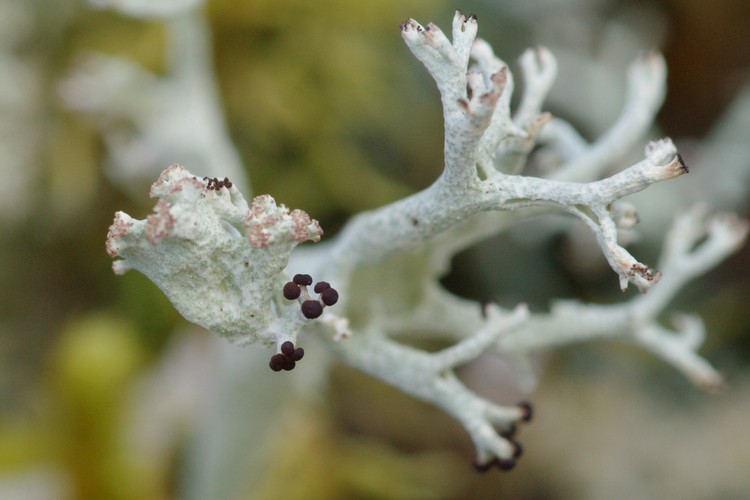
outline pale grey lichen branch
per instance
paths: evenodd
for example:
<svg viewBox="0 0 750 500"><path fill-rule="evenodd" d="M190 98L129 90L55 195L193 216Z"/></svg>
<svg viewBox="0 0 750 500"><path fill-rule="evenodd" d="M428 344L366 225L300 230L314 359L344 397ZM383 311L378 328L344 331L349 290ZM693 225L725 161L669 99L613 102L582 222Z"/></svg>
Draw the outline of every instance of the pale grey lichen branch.
<svg viewBox="0 0 750 500"><path fill-rule="evenodd" d="M496 169L504 173L519 174L527 164L528 157L537 142L540 133L553 118L551 114L541 111L544 101L552 86L557 75L557 63L553 55L545 47L536 47L525 52L519 59L524 81L524 92L517 110L511 120L509 120L510 96L512 90L508 91L503 103L502 122L505 133L490 133L480 146L480 151L490 153ZM503 64L494 55L488 45L479 43L474 55L483 59L496 59L495 64ZM487 162L480 160L480 164Z"/></svg>
<svg viewBox="0 0 750 500"><path fill-rule="evenodd" d="M502 68L483 42L479 46L480 65L493 74L483 74L484 80L476 79L468 69L468 59L462 56L467 37L475 37L476 18L458 13L454 18L455 47L451 45L443 33L432 24L424 28L412 19L402 25L402 34L408 46L425 65L437 83L443 99L445 126L445 169L442 176L428 189L411 197L373 212L359 216L344 230L334 250L348 266L355 268L362 262L381 261L393 252L414 246L477 212L536 206L555 206L582 218L593 229L609 263L618 274L623 290L630 282L645 292L658 275L633 257L617 243L615 225L608 213L608 207L620 198L644 189L653 183L686 173L687 169L669 139L652 142L646 150L646 159L630 168L604 180L583 184L505 174L488 168L489 161L480 156L496 149L504 139L527 137L531 134L507 126L507 112L495 112L502 94L509 94L507 66ZM490 143L481 144L485 130L491 133ZM552 65L550 57L545 57L547 67ZM547 80L554 71L548 70Z"/></svg>
<svg viewBox="0 0 750 500"><path fill-rule="evenodd" d="M514 121L522 127L541 113L544 102L556 79L558 70L557 61L549 50L543 47L528 48L519 58L519 62L523 77L524 85L523 97L514 116Z"/></svg>
<svg viewBox="0 0 750 500"><path fill-rule="evenodd" d="M488 306L486 310L486 318L474 333L451 347L432 354L398 343L386 337L377 329L362 332L348 340L335 345L336 350L347 362L361 370L385 381L416 397L432 403L446 411L460 422L470 435L477 450L477 467L484 467L496 460L502 468L511 468L519 454L518 445L512 438L512 430L515 422L530 419L530 409L525 406L500 406L490 402L467 389L454 373L453 369L472 360L504 336L519 328L527 320L528 312L524 305L509 313L505 313L495 306ZM507 436L501 436L500 432L505 432Z"/></svg>
<svg viewBox="0 0 750 500"><path fill-rule="evenodd" d="M673 333L658 322L686 282L713 267L742 244L748 232L747 224L729 216L716 216L706 222L705 210L691 210L680 216L668 238L658 273L636 259L617 241L622 231L631 231L638 220L635 207L621 198L689 172L670 139L648 142L643 161L602 179L604 172L644 136L664 95L664 59L653 53L636 62L630 72L628 97L620 118L600 139L589 145L567 122L553 118L541 108L558 70L554 56L544 48L531 49L520 58L526 88L518 110L512 114L513 74L484 41L476 39L477 18L455 13L451 41L434 23L423 27L411 18L400 27L405 43L435 79L443 102L445 163L442 175L427 189L386 206L356 216L332 239L316 247L294 250L299 243L319 240L323 230L305 212L279 207L269 195L257 196L249 206L229 178L198 178L177 164L166 170L152 188L152 195L159 198L152 215L140 222L118 211L106 242L117 273L136 268L161 287L184 317L241 344L276 345L270 368L289 370L302 355L295 345L301 332L317 332L345 362L439 407L461 422L477 447L477 466L481 471L494 464L504 469L512 468L522 449L513 436L514 424L532 418L529 404L499 406L470 391L453 371L488 351L523 360L539 350L595 338L623 338L646 348L710 391L721 387L720 375L697 352L705 332L698 317L676 315ZM621 304L604 306L571 301L553 303L548 313L531 314L523 304L510 311L456 297L438 283L456 253L506 228L521 218L551 212L573 214L591 230L606 260L617 275L622 289L631 283L644 293ZM546 178L519 175L538 149L559 160ZM407 337L426 337L452 343L432 354L399 342Z"/></svg>
<svg viewBox="0 0 750 500"><path fill-rule="evenodd" d="M633 148L647 133L652 126L657 113L663 102L666 92L666 63L663 57L654 51L645 54L632 64L628 73L626 100L620 115L614 124L594 143L585 148L584 154L577 155L564 163L550 176L555 179L581 182L592 180L602 175L612 166L613 162L621 158ZM558 129L557 140L565 138L575 144L579 144L581 140L573 134L569 128ZM562 130L569 133L563 136L558 133ZM559 147L570 147L562 143Z"/></svg>
<svg viewBox="0 0 750 500"><path fill-rule="evenodd" d="M659 321L677 295L691 280L713 268L738 249L746 240L750 225L731 214L718 214L708 218L706 206L698 206L676 218L673 228L669 233L660 261L665 276L649 294L637 296L625 303L605 306L581 303L577 301L560 301L553 303L549 313L534 314L519 328L500 338L494 350L504 355L521 356L567 344L602 338L620 338L636 343L674 366L700 387L709 392L719 391L723 386L722 376L696 353L706 335L702 321L695 315L673 314L673 324L678 331L673 332L661 326ZM430 331L433 336L453 340L472 335L485 321L481 312L472 302L456 298L433 283L426 283L420 301L409 310L389 318L383 329L393 336L412 331Z"/></svg>
<svg viewBox="0 0 750 500"><path fill-rule="evenodd" d="M719 214L706 221L706 207L696 207L677 218L668 238L660 263L665 276L650 294L638 296L625 303L607 306L587 305L572 301L556 302L549 314L533 316L526 328L502 340L499 347L501 351L524 352L599 337L628 339L644 347L674 366L702 388L710 392L719 391L722 386L722 377L697 353L705 334L702 322L696 315L674 314L673 323L678 332L672 332L660 325L659 319L680 290L691 280L713 268L742 245L748 235L748 223L728 214Z"/></svg>
<svg viewBox="0 0 750 500"><path fill-rule="evenodd" d="M164 75L157 75L129 60L92 52L80 58L68 77L59 85L58 90L65 105L92 118L101 132L110 156L106 170L113 181L125 187L153 179L166 165L177 163L190 165L199 176L228 176L249 195L250 186L241 161L232 143L226 126L213 66L212 46L208 21L202 11L203 0L173 0L158 2L139 0L98 0L95 4L139 17L163 19L166 27L167 67Z"/></svg>

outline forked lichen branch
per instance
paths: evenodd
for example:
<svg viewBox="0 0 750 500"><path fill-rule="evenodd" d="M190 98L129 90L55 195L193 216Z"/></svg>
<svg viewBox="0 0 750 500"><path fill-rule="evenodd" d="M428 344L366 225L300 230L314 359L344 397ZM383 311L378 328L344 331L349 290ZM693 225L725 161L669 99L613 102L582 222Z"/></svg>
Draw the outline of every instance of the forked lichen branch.
<svg viewBox="0 0 750 500"><path fill-rule="evenodd" d="M628 339L673 365L700 386L715 391L721 387L721 376L696 353L705 333L699 317L675 315L673 333L657 323L659 317L686 282L709 270L742 244L748 232L747 223L725 215L708 217L704 208L681 213L668 237L658 272L637 260L618 241L619 230L632 228L639 219L634 207L621 199L659 182L688 174L688 168L669 138L649 142L642 161L607 177L602 174L645 135L662 100L666 73L663 58L652 52L633 64L628 77L629 91L621 116L599 140L587 144L570 124L543 111L543 104L557 74L557 62L550 51L539 46L524 53L519 61L526 88L514 113L510 104L515 85L511 70L477 34L477 16L455 13L450 40L434 23L423 26L411 18L400 26L405 43L434 79L441 95L445 128L444 170L431 186L398 202L355 216L335 237L312 248L294 248L304 241L318 241L323 234L319 224L304 212L280 206L268 195L257 196L249 205L229 177L197 177L177 164L165 170L150 191L158 199L153 214L140 221L118 211L106 242L117 273L136 268L160 286L184 317L239 344L261 344L274 347L269 366L274 371L290 371L304 355L303 340L315 332L347 363L445 410L463 425L476 446L476 468L513 468L523 449L514 434L516 423L531 420L530 404L500 406L477 395L460 381L453 370L488 351L523 359L540 350L599 337ZM585 222L624 290L631 283L644 293L617 305L603 306L570 301L553 303L548 312L531 314L523 303L509 311L459 298L442 288L439 282L454 254L501 231L524 216L564 212ZM551 151L561 162L543 178L522 175L536 148ZM451 345L431 354L400 342L399 338L422 336L440 339Z"/></svg>

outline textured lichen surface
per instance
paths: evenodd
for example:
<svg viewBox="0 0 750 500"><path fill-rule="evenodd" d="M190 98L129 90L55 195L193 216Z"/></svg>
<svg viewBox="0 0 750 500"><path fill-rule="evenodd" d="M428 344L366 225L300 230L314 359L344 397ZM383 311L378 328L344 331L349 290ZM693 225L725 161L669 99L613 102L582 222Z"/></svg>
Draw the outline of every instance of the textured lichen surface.
<svg viewBox="0 0 750 500"><path fill-rule="evenodd" d="M705 390L719 391L723 379L697 352L705 333L699 316L675 314L671 331L658 321L676 294L693 278L713 267L742 244L748 232L747 223L725 214L711 216L703 206L677 214L657 267L644 264L625 249L620 236L638 223L637 208L622 198L689 173L689 168L669 138L646 142L643 160L607 176L610 161L641 144L664 97L666 70L663 58L655 53L645 54L630 67L626 101L619 119L597 141L587 144L568 122L543 111L544 99L554 82L558 65L550 50L532 48L519 59L525 87L516 110L509 105L516 85L510 69L477 34L477 16L455 12L450 38L434 23L423 26L411 18L401 25L401 34L407 46L435 80L441 96L445 128L443 173L428 188L386 206L354 216L335 237L312 247L294 248L306 241L317 242L323 234L319 224L302 210L289 210L268 195L256 196L249 205L230 178L199 178L180 165L167 168L153 186L150 194L158 199L153 214L140 221L118 211L106 242L117 273L139 270L161 288L184 317L239 344L274 345L269 365L273 371L292 370L305 352L298 346L312 336L322 339L345 362L449 413L463 425L475 445L477 470L513 468L523 449L514 435L516 424L532 420L531 404L498 405L469 390L453 371L487 352L525 360L539 350L598 337L621 338L641 346L670 363ZM591 232L623 292L632 283L642 294L608 307L567 300L553 303L548 312L532 314L522 302L511 309L473 302L453 295L439 284L454 255L521 219L553 212L568 214L581 220ZM427 352L399 341L408 337L433 339L450 345L436 352ZM541 155L548 159L544 177L523 175L528 164Z"/></svg>

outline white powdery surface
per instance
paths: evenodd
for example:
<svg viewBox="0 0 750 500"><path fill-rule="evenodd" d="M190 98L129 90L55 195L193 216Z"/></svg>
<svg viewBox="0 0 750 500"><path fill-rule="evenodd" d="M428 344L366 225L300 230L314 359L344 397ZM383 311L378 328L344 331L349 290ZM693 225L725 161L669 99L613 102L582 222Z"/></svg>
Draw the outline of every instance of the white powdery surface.
<svg viewBox="0 0 750 500"><path fill-rule="evenodd" d="M589 145L569 124L541 110L558 70L553 53L539 46L522 54L520 65L525 86L518 110L511 111L510 103L515 84L511 71L477 35L477 16L455 13L450 40L434 23L423 26L411 18L400 27L404 41L433 77L441 94L445 126L445 169L429 188L379 209L356 215L335 238L318 247L294 249L300 242L320 240L322 229L304 211L278 206L268 194L256 197L249 206L229 179L199 179L177 164L164 171L150 193L159 199L152 215L140 221L118 211L106 242L117 273L138 269L162 289L185 318L241 344L275 344L278 350L304 332L317 332L345 362L439 407L460 421L476 445L476 468L513 468L522 450L514 435L515 424L532 419L529 404L500 406L475 394L456 377L454 369L489 351L523 361L541 349L597 338L622 338L641 346L674 366L701 387L714 392L722 388L722 377L697 352L705 335L702 321L695 315L673 314L673 332L657 321L674 297L691 280L715 266L744 243L748 230L747 223L727 214L711 216L703 206L678 214L656 271L632 256L618 239L622 231L631 231L638 220L636 208L621 198L689 172L670 138L649 142L641 161L611 176L601 178L613 158L619 158L645 136L664 97L666 70L662 56L651 52L634 63L628 75L628 96L620 118L600 139ZM509 311L456 297L438 284L454 254L499 232L524 215L559 211L580 218L590 230L624 291L630 283L644 293L617 305L601 306L574 301L554 302L548 312L531 314L523 303ZM334 314L327 310L318 319L302 313L286 289L289 282L288 268L334 284L341 295ZM440 339L452 345L431 354L397 341L401 337ZM557 160L545 166L545 178L522 175L532 155ZM290 288L309 302L307 277Z"/></svg>

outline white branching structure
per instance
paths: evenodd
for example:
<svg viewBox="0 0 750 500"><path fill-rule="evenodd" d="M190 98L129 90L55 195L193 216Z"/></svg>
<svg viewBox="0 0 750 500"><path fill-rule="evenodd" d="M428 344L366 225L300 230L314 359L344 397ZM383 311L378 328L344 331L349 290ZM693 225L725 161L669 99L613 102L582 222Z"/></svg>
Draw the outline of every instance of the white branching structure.
<svg viewBox="0 0 750 500"><path fill-rule="evenodd" d="M152 215L140 222L118 211L106 242L117 273L136 268L160 286L184 317L239 344L262 344L275 348L270 368L290 370L303 355L294 345L313 336L325 340L346 363L439 407L461 422L475 444L477 469L513 467L522 449L512 435L516 423L532 418L529 403L502 407L475 394L458 379L453 370L489 351L523 359L539 350L595 338L626 338L670 363L705 390L720 390L722 377L697 352L705 333L700 317L685 314L675 315L671 331L657 321L677 292L691 279L710 269L742 245L749 226L731 215L709 216L704 206L678 215L666 242L657 271L640 262L618 243L618 230L631 228L637 221L636 208L620 200L653 184L689 173L669 138L648 143L643 160L608 178L601 175L644 137L662 100L666 73L663 58L651 52L634 63L629 74L629 92L621 117L596 143L588 144L566 123L542 111L543 102L556 76L556 59L544 48L530 49L519 60L525 86L518 109L511 113L512 73L484 41L477 39L477 18L455 13L451 40L433 23L423 27L411 18L400 27L406 44L434 78L441 94L445 126L445 162L443 174L427 189L379 209L355 216L333 240L293 251L300 242L320 240L322 229L305 212L278 206L268 194L256 197L249 205L230 179L199 178L177 164L165 170L150 193L159 199ZM567 301L552 304L547 314L531 314L523 303L512 310L476 303L450 294L438 284L456 253L503 230L521 217L560 210L585 222L624 289L633 284L643 293L619 305L594 305ZM533 148L557 162L544 178L521 175ZM440 338L451 346L432 354L399 342L399 338Z"/></svg>

